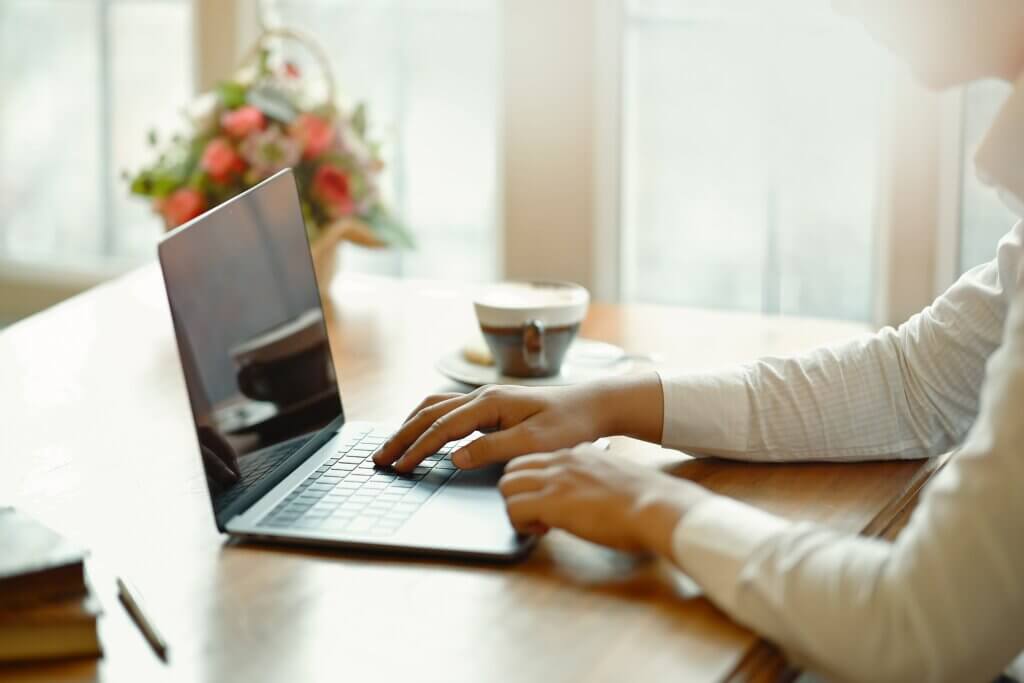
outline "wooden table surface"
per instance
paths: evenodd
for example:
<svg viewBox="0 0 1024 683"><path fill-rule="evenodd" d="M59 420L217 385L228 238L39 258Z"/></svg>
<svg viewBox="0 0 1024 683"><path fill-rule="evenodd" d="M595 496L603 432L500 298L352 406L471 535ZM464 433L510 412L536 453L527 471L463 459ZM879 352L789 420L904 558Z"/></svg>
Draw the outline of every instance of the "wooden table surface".
<svg viewBox="0 0 1024 683"><path fill-rule="evenodd" d="M350 680L487 681L751 680L783 676L783 662L772 648L719 612L665 565L613 553L555 531L523 564L506 567L229 543L214 527L159 272L153 264L0 332L0 502L19 506L92 549L92 572L106 611L100 626L106 656L98 661L0 668L3 680L264 681ZM423 395L452 386L432 368L436 357L475 335L469 286L341 275L331 287L328 317L346 414L354 419L384 420L404 415ZM664 467L786 517L817 520L851 532L880 533L926 475L931 465L915 462L856 464L755 465L698 460L625 439L614 439L613 448L626 456ZM630 351L663 353L666 366L701 370L769 354L789 353L861 333L860 325L653 306L594 304L582 334L622 345ZM166 666L155 657L112 594L115 572L135 582L171 646Z"/></svg>

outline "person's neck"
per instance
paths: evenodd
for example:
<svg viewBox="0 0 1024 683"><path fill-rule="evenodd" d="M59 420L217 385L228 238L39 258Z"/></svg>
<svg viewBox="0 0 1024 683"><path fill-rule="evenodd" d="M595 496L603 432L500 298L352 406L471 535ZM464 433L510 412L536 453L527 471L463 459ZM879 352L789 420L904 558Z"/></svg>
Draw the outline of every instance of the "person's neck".
<svg viewBox="0 0 1024 683"><path fill-rule="evenodd" d="M1012 84L1020 85L1024 76L1024 40L1022 40L1020 47L1017 48L1017 54L1011 59L1007 59L1007 66L1000 78Z"/></svg>
<svg viewBox="0 0 1024 683"><path fill-rule="evenodd" d="M994 187L1007 206L1020 217L1024 218L1024 162L1018 150L1024 149L1024 70L1012 82L1015 88L997 114L992 125L975 154L975 169L979 178L984 184Z"/></svg>

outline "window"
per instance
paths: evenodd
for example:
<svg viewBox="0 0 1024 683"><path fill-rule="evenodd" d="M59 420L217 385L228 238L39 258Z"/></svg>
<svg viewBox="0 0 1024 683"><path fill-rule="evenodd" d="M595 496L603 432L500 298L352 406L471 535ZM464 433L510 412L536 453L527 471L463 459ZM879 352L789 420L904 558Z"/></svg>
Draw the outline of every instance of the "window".
<svg viewBox="0 0 1024 683"><path fill-rule="evenodd" d="M6 98L0 106L0 263L133 265L150 258L162 225L144 201L129 195L119 173L150 160L145 133L179 129L179 109L203 86L227 74L260 23L295 28L312 35L329 55L342 103L366 102L374 137L383 143L386 194L419 243L412 251L343 249L342 269L417 277L478 281L514 275L577 279L601 297L879 322L925 303L916 288L889 284L896 266L913 275L923 293L940 279L928 239L932 141L922 121L935 115L935 103L891 94L892 62L855 21L840 17L819 0L600 0L558 3L472 0L0 0L0 77ZM968 174L949 174L947 197L958 198L965 227L942 225L944 279L951 277L958 252L962 268L990 256L992 243L1011 223L999 203ZM967 91L965 160L1002 96L998 86L984 84ZM921 131L913 173L886 157L906 131L892 126L896 118ZM318 68L299 46L282 45L311 79ZM912 192L902 192L897 180L921 175ZM961 153L959 144L943 147L951 168ZM890 206L894 195L914 199L912 208ZM906 116L882 115L890 106Z"/></svg>
<svg viewBox="0 0 1024 683"><path fill-rule="evenodd" d="M974 171L973 157L1011 89L1009 84L996 81L974 83L966 88L963 101L962 130L963 143L961 164L962 189L958 271L962 273L977 265L992 260L997 242L1014 224L1018 219L1000 200L993 189L981 184Z"/></svg>
<svg viewBox="0 0 1024 683"><path fill-rule="evenodd" d="M129 195L120 173L146 161L146 133L152 128L171 128L177 121L177 112L192 92L190 38L192 3L188 0L4 0L0 5L0 90L5 94L0 110L0 260L54 265L71 264L88 267L135 263L151 257L159 225L143 202Z"/></svg>
<svg viewBox="0 0 1024 683"><path fill-rule="evenodd" d="M153 152L146 143L149 130L169 135L184 126L179 111L194 97L192 29L193 10L231 26L230 5L180 0L5 0L0 3L0 66L6 98L0 110L0 259L59 266L67 265L108 270L131 266L150 258L162 225L142 199L130 196L120 173L149 162ZM413 229L419 247L409 252L346 249L342 257L346 268L412 276L487 279L496 277L496 202L497 0L374 2L367 0L267 0L261 4L269 23L281 23L313 33L332 58L342 100L367 102L376 137L382 141L389 166L386 179L395 210ZM248 37L240 26L231 38L240 48Z"/></svg>
<svg viewBox="0 0 1024 683"><path fill-rule="evenodd" d="M696 0L685 2L626 0L624 21L623 122L623 293L626 298L740 310L870 320L873 302L876 187L878 183L880 106L885 60L857 23L835 16L827 3L803 0L781 4L746 0Z"/></svg>
<svg viewBox="0 0 1024 683"><path fill-rule="evenodd" d="M269 0L262 5L269 24L281 24L313 34L331 57L343 102L366 101L375 136L384 143L390 198L397 212L411 228L418 246L410 252L349 249L342 254L345 268L408 276L481 281L497 277L496 241L497 87L497 0L427 0L382 2L367 0Z"/></svg>

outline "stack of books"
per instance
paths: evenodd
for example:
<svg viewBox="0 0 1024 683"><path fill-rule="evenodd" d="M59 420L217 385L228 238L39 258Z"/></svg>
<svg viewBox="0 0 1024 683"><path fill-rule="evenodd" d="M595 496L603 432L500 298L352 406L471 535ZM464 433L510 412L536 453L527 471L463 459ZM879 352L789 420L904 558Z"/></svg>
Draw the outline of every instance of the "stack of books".
<svg viewBox="0 0 1024 683"><path fill-rule="evenodd" d="M95 656L101 655L96 623L101 610L86 581L83 550L39 522L11 508L0 508L0 662Z"/></svg>

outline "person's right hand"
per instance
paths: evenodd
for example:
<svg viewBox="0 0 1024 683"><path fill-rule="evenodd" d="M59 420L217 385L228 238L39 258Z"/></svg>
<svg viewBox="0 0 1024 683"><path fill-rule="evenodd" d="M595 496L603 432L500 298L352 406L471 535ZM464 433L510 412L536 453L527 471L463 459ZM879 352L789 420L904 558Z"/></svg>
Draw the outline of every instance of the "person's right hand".
<svg viewBox="0 0 1024 683"><path fill-rule="evenodd" d="M428 397L417 407L400 428L372 457L378 466L391 466L399 472L407 472L446 444L478 431L490 432L457 450L451 460L457 467L466 469L509 460L523 454L558 450L606 436L603 414L609 409L598 384L583 384L569 387L532 388L508 386L486 386L467 394L439 394Z"/></svg>

